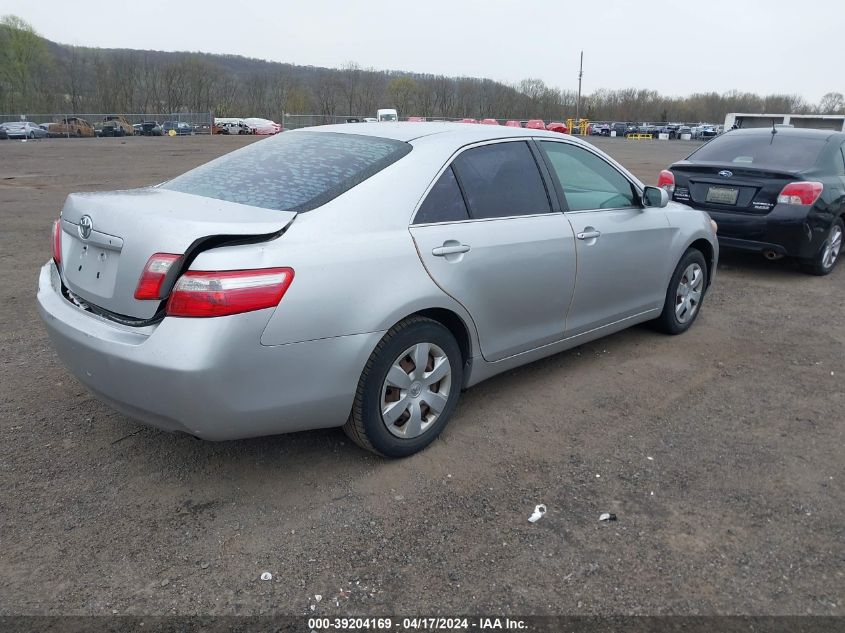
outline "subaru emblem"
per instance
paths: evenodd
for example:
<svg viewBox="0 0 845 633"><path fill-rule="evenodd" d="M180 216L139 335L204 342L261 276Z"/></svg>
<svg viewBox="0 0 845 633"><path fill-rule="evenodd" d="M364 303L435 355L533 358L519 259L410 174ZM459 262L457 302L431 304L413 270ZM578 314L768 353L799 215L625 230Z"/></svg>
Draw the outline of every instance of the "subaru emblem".
<svg viewBox="0 0 845 633"><path fill-rule="evenodd" d="M732 177L733 173L731 171L727 170L722 170L718 172L718 175L725 178L729 178Z"/></svg>
<svg viewBox="0 0 845 633"><path fill-rule="evenodd" d="M92 232L93 228L93 222L90 216L85 215L80 218L78 228L78 232L80 236L83 240L87 240L90 236Z"/></svg>

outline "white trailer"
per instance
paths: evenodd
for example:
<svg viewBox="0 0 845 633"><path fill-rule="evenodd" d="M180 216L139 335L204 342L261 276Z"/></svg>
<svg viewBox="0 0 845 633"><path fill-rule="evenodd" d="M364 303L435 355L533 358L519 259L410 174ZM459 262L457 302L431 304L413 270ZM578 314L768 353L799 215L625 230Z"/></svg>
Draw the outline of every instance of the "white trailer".
<svg viewBox="0 0 845 633"><path fill-rule="evenodd" d="M774 114L730 113L726 115L724 126L725 131L735 128L749 128L772 127L776 125L790 125L796 128L824 129L836 131L845 131L845 115L791 114Z"/></svg>

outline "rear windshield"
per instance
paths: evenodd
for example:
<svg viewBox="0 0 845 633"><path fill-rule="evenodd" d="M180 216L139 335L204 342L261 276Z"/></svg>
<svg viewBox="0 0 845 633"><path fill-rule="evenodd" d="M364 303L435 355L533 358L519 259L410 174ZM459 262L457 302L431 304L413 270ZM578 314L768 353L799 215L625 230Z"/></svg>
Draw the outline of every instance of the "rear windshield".
<svg viewBox="0 0 845 633"><path fill-rule="evenodd" d="M383 169L411 151L411 146L403 142L382 138L341 133L296 131L283 133L228 154L184 174L162 185L166 189L270 209L303 212L319 207Z"/></svg>
<svg viewBox="0 0 845 633"><path fill-rule="evenodd" d="M696 162L730 163L739 166L743 165L778 169L801 170L814 166L826 142L826 138L812 138L782 133L757 135L728 134L718 137L692 154L689 159Z"/></svg>

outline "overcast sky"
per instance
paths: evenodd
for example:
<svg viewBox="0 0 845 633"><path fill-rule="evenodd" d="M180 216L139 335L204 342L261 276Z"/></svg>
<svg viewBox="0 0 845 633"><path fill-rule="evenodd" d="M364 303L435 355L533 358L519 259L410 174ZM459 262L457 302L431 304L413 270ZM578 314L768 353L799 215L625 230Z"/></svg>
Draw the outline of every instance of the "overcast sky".
<svg viewBox="0 0 845 633"><path fill-rule="evenodd" d="M797 93L814 103L828 91L845 92L845 0L711 0L691 2L657 0L585 2L526 0L440 0L347 2L322 0L167 0L0 0L0 14L15 14L30 22L41 35L62 43L100 47L198 51L235 54L299 64L337 67L351 60L365 67L440 74L485 77L510 83L534 76L553 86L576 89L579 51L584 50L584 93L600 88L650 88L675 97L698 91L726 91L732 89L762 93Z"/></svg>

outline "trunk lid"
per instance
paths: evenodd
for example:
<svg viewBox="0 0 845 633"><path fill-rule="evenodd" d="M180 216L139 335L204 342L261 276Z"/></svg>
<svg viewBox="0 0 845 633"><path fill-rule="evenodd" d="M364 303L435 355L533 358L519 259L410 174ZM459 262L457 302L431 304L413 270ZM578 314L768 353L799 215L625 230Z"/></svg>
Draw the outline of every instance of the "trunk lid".
<svg viewBox="0 0 845 633"><path fill-rule="evenodd" d="M62 278L68 289L86 302L119 315L136 319L149 319L155 315L160 305L158 300L135 300L134 295L141 274L150 256L156 253L185 254L207 238L221 237L242 238L272 236L286 227L297 216L295 212L265 209L158 188L112 192L70 194L62 210Z"/></svg>
<svg viewBox="0 0 845 633"><path fill-rule="evenodd" d="M769 213L777 203L777 197L785 185L801 179L800 174L794 172L754 168L731 164L694 163L686 161L674 164L671 169L675 176L675 190L674 199L698 208L724 212L747 213L761 215Z"/></svg>

